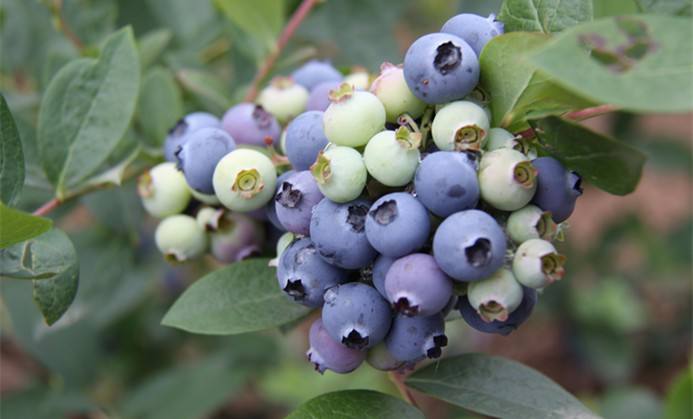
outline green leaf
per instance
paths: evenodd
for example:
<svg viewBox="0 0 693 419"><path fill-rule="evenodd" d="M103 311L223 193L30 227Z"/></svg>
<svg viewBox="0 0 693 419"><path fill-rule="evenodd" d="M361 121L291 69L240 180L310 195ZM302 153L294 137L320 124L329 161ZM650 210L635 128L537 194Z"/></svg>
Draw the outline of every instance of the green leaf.
<svg viewBox="0 0 693 419"><path fill-rule="evenodd" d="M87 416L89 412L96 412L97 409L88 398L87 394L82 394L76 389L61 391L48 387L38 386L17 392L9 391L3 395L2 408L2 417L15 418L52 419L58 417L65 418L63 417L77 416L81 413Z"/></svg>
<svg viewBox="0 0 693 419"><path fill-rule="evenodd" d="M288 416L287 419L310 419L315 418L350 419L423 419L423 414L417 409L398 398L371 390L345 390L324 394L304 403Z"/></svg>
<svg viewBox="0 0 693 419"><path fill-rule="evenodd" d="M186 44L195 41L211 24L215 19L215 15L214 10L210 1L169 0L164 2L157 0L147 0L146 4L153 14L163 27L170 28L176 36L176 40L180 43Z"/></svg>
<svg viewBox="0 0 693 419"><path fill-rule="evenodd" d="M593 13L592 6L592 0L504 0L497 18L505 24L505 32L538 32L551 33L558 32L580 23L592 20Z"/></svg>
<svg viewBox="0 0 693 419"><path fill-rule="evenodd" d="M529 121L537 134L540 149L545 153L554 157L561 161L568 169L576 171L588 182L607 192L617 195L624 195L633 191L639 182L645 160L644 154L627 144L594 132L576 123L569 122L556 117L549 117L539 120Z"/></svg>
<svg viewBox="0 0 693 419"><path fill-rule="evenodd" d="M610 103L634 112L685 112L693 109L693 44L690 40L690 19L673 17L637 15L602 19L575 27L558 36L556 40L540 50L531 58L541 71L545 71L563 86L599 103Z"/></svg>
<svg viewBox="0 0 693 419"><path fill-rule="evenodd" d="M644 12L656 14L668 14L682 16L690 16L693 12L693 2L690 0L635 0Z"/></svg>
<svg viewBox="0 0 693 419"><path fill-rule="evenodd" d="M582 98L553 83L547 76L537 72L535 68L528 60L530 54L547 43L550 38L545 34L517 32L504 35L495 38L484 47L480 60L482 78L481 85L491 98L491 112L494 126L501 126L516 132L526 126L526 119L530 116L536 117L562 113L572 110L592 106L593 103Z"/></svg>
<svg viewBox="0 0 693 419"><path fill-rule="evenodd" d="M284 0L255 0L251 2L244 0L214 0L214 3L231 22L253 37L258 39L267 47L268 51L274 48L276 38L282 27L284 19Z"/></svg>
<svg viewBox="0 0 693 419"><path fill-rule="evenodd" d="M224 82L211 73L199 70L183 69L176 72L176 77L183 87L183 88L191 93L206 107L211 111L218 114L225 112L231 104L231 100L226 93L229 89Z"/></svg>
<svg viewBox="0 0 693 419"><path fill-rule="evenodd" d="M144 140L147 146L160 149L169 130L183 114L183 104L180 90L173 76L170 71L160 67L156 67L147 72L144 78L138 102L138 121L145 134Z"/></svg>
<svg viewBox="0 0 693 419"><path fill-rule="evenodd" d="M108 38L98 59L79 59L71 62L61 69L51 82L42 101L39 118L38 143L42 163L47 176L56 185L56 195L62 199L71 188L79 187L84 179L95 173L111 154L128 127L134 110L138 91L140 74L138 56L131 29L127 27L115 33Z"/></svg>
<svg viewBox="0 0 693 419"><path fill-rule="evenodd" d="M118 12L116 3L108 0L68 0L63 2L62 14L68 25L74 32L77 37L86 44L91 44L96 43L104 38L114 30Z"/></svg>
<svg viewBox="0 0 693 419"><path fill-rule="evenodd" d="M594 18L597 19L603 17L624 15L637 13L639 9L638 8L637 0L593 0Z"/></svg>
<svg viewBox="0 0 693 419"><path fill-rule="evenodd" d="M23 186L25 174L25 163L22 145L14 119L6 102L4 95L0 95L0 200L5 203L11 205L15 203Z"/></svg>
<svg viewBox="0 0 693 419"><path fill-rule="evenodd" d="M646 388L636 387L612 388L607 391L601 402L599 411L601 415L606 418L652 419L652 418L662 418L662 409L661 402L653 392Z"/></svg>
<svg viewBox="0 0 693 419"><path fill-rule="evenodd" d="M465 354L431 364L415 372L406 380L406 384L424 393L481 414L496 417L510 417L519 419L564 418L597 418L581 402L557 384L537 371L512 360L480 354Z"/></svg>
<svg viewBox="0 0 693 419"><path fill-rule="evenodd" d="M282 292L277 284L275 269L268 267L268 259L251 259L235 263L207 275L194 283L183 293L169 310L162 321L164 325L179 328L193 333L212 334L237 334L267 329L283 325L303 316L309 309L292 301Z"/></svg>
<svg viewBox="0 0 693 419"><path fill-rule="evenodd" d="M693 394L693 369L688 365L677 377L671 386L668 390L664 406L664 419L687 419L693 417L693 406L691 403L691 394Z"/></svg>
<svg viewBox="0 0 693 419"><path fill-rule="evenodd" d="M52 225L52 221L46 218L38 217L32 215L6 206L0 201L0 249L31 239L44 233L50 229ZM3 265L2 270L6 269Z"/></svg>
<svg viewBox="0 0 693 419"><path fill-rule="evenodd" d="M146 69L157 60L169 44L174 34L169 29L159 29L147 33L140 38L138 43L139 51L139 58L142 69Z"/></svg>

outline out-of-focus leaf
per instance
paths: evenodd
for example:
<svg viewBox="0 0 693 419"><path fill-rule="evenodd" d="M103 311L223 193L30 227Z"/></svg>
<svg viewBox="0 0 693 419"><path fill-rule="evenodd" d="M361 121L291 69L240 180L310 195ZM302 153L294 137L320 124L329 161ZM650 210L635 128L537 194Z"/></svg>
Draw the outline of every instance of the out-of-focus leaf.
<svg viewBox="0 0 693 419"><path fill-rule="evenodd" d="M97 43L104 38L114 30L118 11L116 3L110 0L63 0L62 14L67 23L81 41L87 44Z"/></svg>
<svg viewBox="0 0 693 419"><path fill-rule="evenodd" d="M229 89L224 82L211 73L200 70L187 69L183 69L176 72L176 77L186 91L191 93L204 105L212 112L217 114L221 114L227 110L231 104L231 100L228 95Z"/></svg>
<svg viewBox="0 0 693 419"><path fill-rule="evenodd" d="M540 32L549 33L558 32L582 22L590 21L593 15L592 0L505 0L501 7L498 17L505 25L506 32Z"/></svg>
<svg viewBox="0 0 693 419"><path fill-rule="evenodd" d="M21 142L14 119L5 99L4 95L0 95L0 200L8 205L14 204L20 193L24 183L25 171L25 166L24 155ZM0 242L5 241L0 238Z"/></svg>
<svg viewBox="0 0 693 419"><path fill-rule="evenodd" d="M586 328L575 331L576 348L585 365L589 365L590 371L606 383L618 383L627 382L633 375L637 366L637 357L636 350L625 335L597 329Z"/></svg>
<svg viewBox="0 0 693 419"><path fill-rule="evenodd" d="M637 13L639 11L638 7L637 0L593 0L594 18L596 19L604 17L624 15Z"/></svg>
<svg viewBox="0 0 693 419"><path fill-rule="evenodd" d="M155 63L171 41L173 34L169 29L159 29L146 33L138 40L140 65L142 69L146 69L154 63Z"/></svg>
<svg viewBox="0 0 693 419"><path fill-rule="evenodd" d="M646 325L647 313L638 296L625 280L610 278L603 278L591 287L582 286L575 289L571 295L572 299L571 307L575 315L580 322L593 328L599 328L620 334L634 333Z"/></svg>
<svg viewBox="0 0 693 419"><path fill-rule="evenodd" d="M656 14L666 14L682 16L690 16L693 12L693 3L689 0L635 0L644 12Z"/></svg>
<svg viewBox="0 0 693 419"><path fill-rule="evenodd" d="M183 104L180 90L171 72L160 67L149 70L144 78L138 102L138 122L145 134L143 138L146 145L152 148L161 150L167 133L170 129L183 114Z"/></svg>
<svg viewBox="0 0 693 419"><path fill-rule="evenodd" d="M76 392L63 393L52 390L46 387L34 387L24 391L5 394L3 396L1 411L3 417L12 418L51 419L58 417L69 417L73 415L95 411L96 408L87 397Z"/></svg>
<svg viewBox="0 0 693 419"><path fill-rule="evenodd" d="M259 39L268 51L274 48L275 40L281 29L284 19L284 0L255 0L251 2L244 0L214 0L214 3L228 19L254 38Z"/></svg>
<svg viewBox="0 0 693 419"><path fill-rule="evenodd" d="M600 403L600 413L606 419L620 419L624 418L635 419L644 419L661 418L662 408L660 400L649 390L642 388L632 387L634 388L615 388L609 390Z"/></svg>
<svg viewBox="0 0 693 419"><path fill-rule="evenodd" d="M693 370L691 366L687 366L676 378L668 390L665 401L663 419L685 419L693 417L693 403L691 403L691 399L693 392Z"/></svg>
<svg viewBox="0 0 693 419"><path fill-rule="evenodd" d="M304 403L288 416L287 419L302 419L327 417L339 419L424 419L423 414L414 407L399 399L389 395L368 390L346 390L321 395Z"/></svg>
<svg viewBox="0 0 693 419"><path fill-rule="evenodd" d="M2 249L33 238L38 236L51 229L52 223L50 219L35 216L6 206L0 201L0 249ZM2 250L4 256L6 250ZM2 267L3 272L6 267Z"/></svg>
<svg viewBox="0 0 693 419"><path fill-rule="evenodd" d="M215 18L214 10L210 0L199 1L179 0L168 0L163 2L159 0L146 0L146 4L161 25L173 31L179 43L186 44L194 40L206 29Z"/></svg>

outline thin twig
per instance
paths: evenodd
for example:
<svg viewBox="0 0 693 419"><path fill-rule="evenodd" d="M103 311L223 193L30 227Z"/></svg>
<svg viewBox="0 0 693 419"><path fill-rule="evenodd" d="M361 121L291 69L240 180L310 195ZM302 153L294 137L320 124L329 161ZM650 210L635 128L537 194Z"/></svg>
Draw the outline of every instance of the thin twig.
<svg viewBox="0 0 693 419"><path fill-rule="evenodd" d="M66 37L75 47L79 51L83 50L85 46L84 44L68 24L63 15L63 0L53 0L51 6L54 17L57 21L57 29L61 31Z"/></svg>
<svg viewBox="0 0 693 419"><path fill-rule="evenodd" d="M39 208L33 212L33 215L38 216L44 216L46 215L63 203L57 198L54 198L48 201Z"/></svg>
<svg viewBox="0 0 693 419"><path fill-rule="evenodd" d="M257 72L245 97L245 101L253 101L256 99L260 85L271 71L276 61L284 49L295 32L312 9L320 0L303 0L290 19L278 38L276 46L272 52L268 54L264 62Z"/></svg>
<svg viewBox="0 0 693 419"><path fill-rule="evenodd" d="M563 115L564 119L579 121L585 120L594 117L598 116L618 110L618 107L610 104L606 104L569 112ZM514 133L516 136L525 139L531 139L537 136L534 129L530 127L522 131Z"/></svg>
<svg viewBox="0 0 693 419"><path fill-rule="evenodd" d="M388 374L390 379L396 387L401 395L407 402L413 406L418 408L418 406L411 391L409 389L405 384L403 380L405 378L404 374L400 373L396 371L390 371Z"/></svg>

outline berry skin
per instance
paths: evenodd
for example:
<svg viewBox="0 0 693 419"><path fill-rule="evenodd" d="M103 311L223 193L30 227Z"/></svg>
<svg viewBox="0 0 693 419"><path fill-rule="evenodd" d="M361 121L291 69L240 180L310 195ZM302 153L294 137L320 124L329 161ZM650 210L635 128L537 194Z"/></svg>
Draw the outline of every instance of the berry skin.
<svg viewBox="0 0 693 419"><path fill-rule="evenodd" d="M191 197L191 192L182 173L176 169L174 163L166 162L158 165L141 175L138 181L138 193L147 212L154 217L158 218L162 218L182 212L187 206Z"/></svg>
<svg viewBox="0 0 693 419"><path fill-rule="evenodd" d="M210 205L216 206L220 205L220 202L216 195L212 194L204 194L197 191L193 189L190 189L193 198L205 204Z"/></svg>
<svg viewBox="0 0 693 419"><path fill-rule="evenodd" d="M374 135L382 130L385 124L386 115L384 107L378 98L370 92L362 91L354 91L353 86L343 83L338 90L331 92L330 97L331 103L324 113L323 119L325 134L329 141L340 146L357 147L365 145Z"/></svg>
<svg viewBox="0 0 693 419"><path fill-rule="evenodd" d="M430 222L427 210L416 198L406 192L398 192L385 195L380 198L371 206L365 221L365 231L369 242L380 254L395 258L404 256L421 248L427 241L430 231Z"/></svg>
<svg viewBox="0 0 693 419"><path fill-rule="evenodd" d="M287 231L303 235L309 235L311 216L313 207L319 203L324 197L320 191L315 180L309 171L302 171L294 174L279 184L278 189L274 199L277 218Z"/></svg>
<svg viewBox="0 0 693 419"><path fill-rule="evenodd" d="M155 234L155 241L158 248L167 260L171 262L182 262L199 257L205 250L207 246L207 236L203 228L200 227L195 218L185 215L172 215L162 220L157 227Z"/></svg>
<svg viewBox="0 0 693 419"><path fill-rule="evenodd" d="M233 137L238 144L248 144L262 147L276 143L280 136L281 130L279 124L273 115L266 111L262 106L250 103L240 103L230 108L224 115L222 121L223 128Z"/></svg>
<svg viewBox="0 0 693 419"><path fill-rule="evenodd" d="M432 136L436 145L440 150L447 151L479 151L484 146L486 137L490 127L489 118L484 109L475 103L470 101L456 101L443 106L436 114L433 120L431 130Z"/></svg>
<svg viewBox="0 0 693 419"><path fill-rule="evenodd" d="M477 281L490 276L500 268L503 264L507 248L506 238L502 229L490 215L480 210L466 210L454 214L445 219L438 228L433 238L433 253L437 263L441 269L454 279L465 282Z"/></svg>
<svg viewBox="0 0 693 419"><path fill-rule="evenodd" d="M377 254L368 241L365 230L366 217L371 203L361 199L342 204L335 203L326 198L314 207L310 225L310 236L320 254L328 263L347 269L361 269L373 261Z"/></svg>
<svg viewBox="0 0 693 419"><path fill-rule="evenodd" d="M276 249L276 256L278 260L286 249L287 249L290 244L296 240L296 236L292 233L286 232L277 240Z"/></svg>
<svg viewBox="0 0 693 419"><path fill-rule="evenodd" d="M372 347L383 341L391 327L392 315L388 305L374 287L361 283L347 283L329 289L325 292L324 299L325 303L322 312L322 319L324 326L331 337L336 341L350 348L360 350Z"/></svg>
<svg viewBox="0 0 693 419"><path fill-rule="evenodd" d="M310 169L318 184L319 189L326 197L335 202L342 203L357 199L361 194L366 184L367 178L367 171L361 154L357 151L349 147L331 145L324 151L319 153L315 162Z"/></svg>
<svg viewBox="0 0 693 419"><path fill-rule="evenodd" d="M355 67L352 72L345 76L343 82L349 84L353 86L355 90L368 90L371 84L371 76L365 68L359 67Z"/></svg>
<svg viewBox="0 0 693 419"><path fill-rule="evenodd" d="M533 197L537 187L536 176L537 171L525 155L515 150L502 148L484 154L480 160L478 176L481 198L495 208L506 211L515 211L527 205Z"/></svg>
<svg viewBox="0 0 693 419"><path fill-rule="evenodd" d="M534 204L546 211L550 211L555 222L559 223L565 221L573 212L576 200L583 192L581 185L581 177L575 172L567 171L559 161L551 157L542 157L533 160L532 163L538 172L537 179L537 191L533 199Z"/></svg>
<svg viewBox="0 0 693 419"><path fill-rule="evenodd" d="M178 161L178 166L182 171L189 186L193 189L207 195L214 193L214 189L212 179L216 165L223 157L235 149L236 145L234 140L230 135L220 128L202 128L190 134L184 144L176 153L176 157Z"/></svg>
<svg viewBox="0 0 693 419"><path fill-rule="evenodd" d="M523 287L523 296L522 301L518 307L511 313L505 321L494 320L490 322L485 321L473 307L469 303L467 296L460 297L459 310L462 317L469 326L479 331L486 333L493 333L503 335L507 335L518 328L521 324L529 318L537 301L537 294L536 290L527 287Z"/></svg>
<svg viewBox="0 0 693 419"><path fill-rule="evenodd" d="M421 100L429 104L439 104L453 101L467 96L478 83L480 70L477 55L465 41L455 35L440 33L431 33L418 38L409 48L405 56L403 69L406 82L413 94Z"/></svg>
<svg viewBox="0 0 693 419"><path fill-rule="evenodd" d="M532 205L527 206L510 214L507 221L506 228L508 235L515 243L520 244L531 239L542 239L550 241L556 237L558 231L558 227L551 217L551 213L547 211L542 211L539 207Z"/></svg>
<svg viewBox="0 0 693 419"><path fill-rule="evenodd" d="M274 199L270 199L270 200L265 207L265 213L267 220L271 222L274 227L281 231L285 231L284 226L280 222L277 216L276 209L276 203ZM282 183L291 176L296 173L294 170L290 170L277 177L275 195L279 190Z"/></svg>
<svg viewBox="0 0 693 419"><path fill-rule="evenodd" d="M259 254L262 249L263 239L264 234L259 225L249 217L242 214L232 213L227 211L219 221L218 228L210 233L210 249L211 253L218 261L226 263L236 262L250 257Z"/></svg>
<svg viewBox="0 0 693 419"><path fill-rule="evenodd" d="M214 172L213 181L215 193L223 205L234 211L243 212L248 212L263 206L272 199L276 186L276 171L274 165L268 157L258 151L247 149L238 149L228 154L218 163Z"/></svg>
<svg viewBox="0 0 693 419"><path fill-rule="evenodd" d="M369 349L366 360L369 365L378 370L383 371L403 371L409 368L413 368L416 363L410 363L399 361L392 356L385 343L381 343L370 349Z"/></svg>
<svg viewBox="0 0 693 419"><path fill-rule="evenodd" d="M383 297L387 299L387 293L385 287L385 281L387 273L392 265L397 259L382 255L379 255L373 264L372 271L372 282L375 287Z"/></svg>
<svg viewBox="0 0 693 419"><path fill-rule="evenodd" d="M312 60L305 63L291 74L292 79L298 84L311 91L318 85L325 82L340 82L343 78L342 74L327 61Z"/></svg>
<svg viewBox="0 0 693 419"><path fill-rule="evenodd" d="M323 374L326 369L341 374L348 373L359 367L366 357L366 352L349 348L335 341L330 337L325 328L321 319L317 318L311 326L309 334L309 341L310 347L306 354L310 362L314 364L315 370Z"/></svg>
<svg viewBox="0 0 693 419"><path fill-rule="evenodd" d="M518 148L519 144L517 140L513 134L506 130L502 128L491 128L489 131L485 148L488 151L492 151L497 149L504 148L514 149L521 152Z"/></svg>
<svg viewBox="0 0 693 419"><path fill-rule="evenodd" d="M565 273L564 265L566 257L558 253L555 248L550 242L539 239L531 239L521 244L516 251L513 261L512 270L518 282L525 286L533 288L542 288L562 278Z"/></svg>
<svg viewBox="0 0 693 419"><path fill-rule="evenodd" d="M386 347L394 359L404 362L412 363L427 358L434 359L439 358L442 354L442 347L447 346L448 340L444 332L445 328L445 323L441 314L435 314L430 316L425 316L409 317L401 315L397 315L392 322L392 327L386 339Z"/></svg>
<svg viewBox="0 0 693 419"><path fill-rule="evenodd" d="M384 63L381 67L381 73L374 81L370 87L370 91L377 96L382 103L385 109L387 122L396 123L400 115L406 114L415 119L420 117L426 108L426 104L417 98L410 90L404 78L404 73L401 66L396 66L390 63Z"/></svg>
<svg viewBox="0 0 693 419"><path fill-rule="evenodd" d="M425 205L428 210L440 217L446 217L458 211L474 208L477 204L480 192L474 163L466 153L439 151L426 156L418 167L414 181L417 198Z"/></svg>
<svg viewBox="0 0 693 419"><path fill-rule="evenodd" d="M470 304L479 314L484 321L490 322L497 320L502 322L507 321L509 315L519 307L523 297L523 289L510 270L506 269L500 269L491 276L480 281L470 283L467 292L467 297Z"/></svg>
<svg viewBox="0 0 693 419"><path fill-rule="evenodd" d="M406 256L395 261L387 272L385 283L385 287L389 301L398 312L406 316L430 316L439 312L444 309L452 296L453 288L452 281L437 265L433 257L427 254L417 253Z"/></svg>
<svg viewBox="0 0 693 419"><path fill-rule="evenodd" d="M278 260L277 277L280 287L287 295L299 303L311 307L320 307L323 303L323 295L327 289L347 281L347 272L325 262L319 255L315 245L310 238L303 238L294 241L284 250Z"/></svg>
<svg viewBox="0 0 693 419"><path fill-rule="evenodd" d="M479 57L485 45L493 38L504 33L504 24L496 19L495 15L491 14L488 18L473 14L460 14L453 17L446 22L441 29L441 32L453 34L466 41L475 52Z"/></svg>
<svg viewBox="0 0 693 419"><path fill-rule="evenodd" d="M165 160L176 163L175 154L179 147L183 145L187 139L188 135L201 128L209 127L216 128L221 128L221 122L217 117L211 114L203 112L195 112L182 117L171 130L165 140L164 148Z"/></svg>
<svg viewBox="0 0 693 419"><path fill-rule="evenodd" d="M272 80L271 84L261 91L258 97L258 103L267 111L273 115L281 123L285 123L303 112L305 109L309 94L307 89L289 78L282 77L278 77Z"/></svg>
<svg viewBox="0 0 693 419"><path fill-rule="evenodd" d="M420 153L418 149L421 139L421 134L411 132L404 127L400 127L396 131L384 130L373 136L366 146L363 157L366 168L371 175L383 185L395 187L403 186L410 182L413 178L420 159Z"/></svg>
<svg viewBox="0 0 693 419"><path fill-rule="evenodd" d="M225 214L225 210L224 209L208 207L203 207L198 210L196 217L196 220L199 226L208 232L212 232L219 229Z"/></svg>
<svg viewBox="0 0 693 419"><path fill-rule="evenodd" d="M330 91L338 89L341 84L341 81L329 81L320 83L311 90L306 106L306 111L325 111L331 103L329 97Z"/></svg>
<svg viewBox="0 0 693 419"><path fill-rule="evenodd" d="M303 113L290 122L286 131L286 142L285 147L286 155L295 170L306 170L314 163L317 158L319 153L327 146L328 142L323 129L323 113L318 111L309 111Z"/></svg>

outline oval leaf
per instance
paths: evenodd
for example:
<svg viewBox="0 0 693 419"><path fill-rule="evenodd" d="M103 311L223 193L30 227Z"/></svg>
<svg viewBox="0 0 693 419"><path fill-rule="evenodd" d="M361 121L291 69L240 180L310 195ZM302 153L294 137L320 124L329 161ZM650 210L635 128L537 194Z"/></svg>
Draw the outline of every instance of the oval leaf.
<svg viewBox="0 0 693 419"><path fill-rule="evenodd" d="M152 148L161 148L168 132L176 123L183 113L183 104L180 90L171 72L163 68L157 67L149 71L144 78L138 104L138 122L145 134L145 143Z"/></svg>
<svg viewBox="0 0 693 419"><path fill-rule="evenodd" d="M25 164L23 151L21 142L14 119L7 104L4 96L0 94L0 200L9 205L14 204L23 186L25 173Z"/></svg>
<svg viewBox="0 0 693 419"><path fill-rule="evenodd" d="M49 85L41 104L37 140L42 163L47 176L56 186L57 197L64 197L66 192L97 171L108 158L127 129L134 111L139 85L140 74L138 56L131 29L127 27L113 34L106 41L98 60L90 59L79 59L71 62L61 69Z"/></svg>
<svg viewBox="0 0 693 419"><path fill-rule="evenodd" d="M460 356L445 359L427 366L415 372L406 380L406 384L422 392L478 413L494 417L523 419L560 418L598 418L583 405L583 404L557 384L537 371L514 361L499 357L477 354L465 354Z"/></svg>
<svg viewBox="0 0 693 419"><path fill-rule="evenodd" d="M324 394L304 403L288 416L287 419L305 419L318 418L349 419L424 419L423 415L419 410L399 399L389 395L369 390L347 390Z"/></svg>
<svg viewBox="0 0 693 419"><path fill-rule="evenodd" d="M588 182L607 192L617 195L624 195L632 192L639 182L646 156L638 150L627 144L594 132L576 123L568 122L555 116L529 122L537 134L539 146L545 153L555 157L563 163L568 169L576 171Z"/></svg>
<svg viewBox="0 0 693 419"><path fill-rule="evenodd" d="M597 102L614 104L624 109L639 112L685 112L693 109L693 43L690 39L690 19L673 17L635 15L603 19L572 28L559 36L556 40L537 52L532 59L533 63L551 76L559 83Z"/></svg>
<svg viewBox="0 0 693 419"><path fill-rule="evenodd" d="M592 20L593 12L592 0L545 0L541 1L531 0L505 0L502 5L498 17L505 25L505 32L521 31L526 32L540 32L549 33L558 32L579 23Z"/></svg>
<svg viewBox="0 0 693 419"><path fill-rule="evenodd" d="M46 218L34 216L25 212L13 209L6 206L0 201L0 248L4 248L31 239L44 233L50 229L52 225L52 221ZM6 267L3 265L0 269L4 271Z"/></svg>
<svg viewBox="0 0 693 419"><path fill-rule="evenodd" d="M229 89L224 82L211 73L199 70L185 69L177 71L176 76L183 88L194 95L198 100L202 104L212 112L221 114L227 110L231 103L231 99L225 94Z"/></svg>
<svg viewBox="0 0 693 419"><path fill-rule="evenodd" d="M306 314L309 309L290 300L280 289L277 283L275 269L268 266L268 259L251 259L232 264L205 276L193 284L183 293L169 310L162 321L164 325L179 328L193 333L212 334L237 334L273 328L290 322Z"/></svg>

